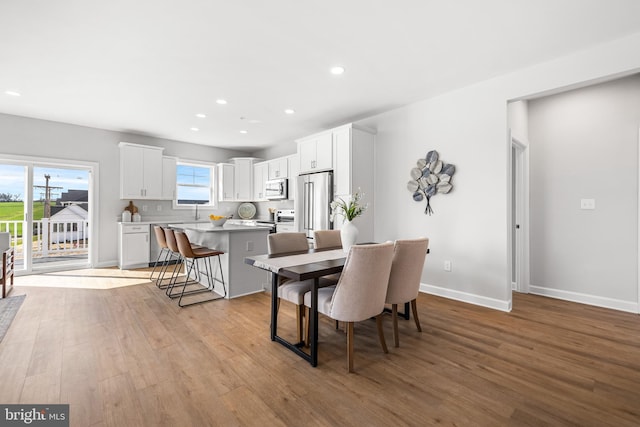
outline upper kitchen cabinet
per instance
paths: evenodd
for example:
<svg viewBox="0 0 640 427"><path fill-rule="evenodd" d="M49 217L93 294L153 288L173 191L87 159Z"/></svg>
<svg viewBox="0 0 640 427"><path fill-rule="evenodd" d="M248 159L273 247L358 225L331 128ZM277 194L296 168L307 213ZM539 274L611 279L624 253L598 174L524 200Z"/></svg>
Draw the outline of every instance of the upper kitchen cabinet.
<svg viewBox="0 0 640 427"><path fill-rule="evenodd" d="M163 178L162 183L162 200L175 200L176 195L177 169L177 158L166 156L162 158L162 174Z"/></svg>
<svg viewBox="0 0 640 427"><path fill-rule="evenodd" d="M253 166L255 159L253 158L234 158L229 160L232 161L234 165L234 183L235 199L238 201L251 201L253 197Z"/></svg>
<svg viewBox="0 0 640 427"><path fill-rule="evenodd" d="M217 165L218 171L218 201L235 201L234 184L234 165L227 163L221 163Z"/></svg>
<svg viewBox="0 0 640 427"><path fill-rule="evenodd" d="M254 171L253 175L254 179L253 190L253 199L256 201L266 201L265 188L265 183L268 179L268 170L269 162L262 162L254 164Z"/></svg>
<svg viewBox="0 0 640 427"><path fill-rule="evenodd" d="M298 144L299 166L299 173L315 172L332 169L333 153L332 133L329 131L307 137L296 141Z"/></svg>
<svg viewBox="0 0 640 427"><path fill-rule="evenodd" d="M163 148L121 142L119 145L120 149L120 199L154 199L158 200L162 198L163 170Z"/></svg>
<svg viewBox="0 0 640 427"><path fill-rule="evenodd" d="M233 158L227 163L218 165L219 186L218 197L218 201L252 201L254 196L253 185L254 163L261 159L253 158Z"/></svg>
<svg viewBox="0 0 640 427"><path fill-rule="evenodd" d="M268 179L270 180L277 179L288 178L289 174L288 159L287 157L280 157L282 158L273 159L268 162Z"/></svg>

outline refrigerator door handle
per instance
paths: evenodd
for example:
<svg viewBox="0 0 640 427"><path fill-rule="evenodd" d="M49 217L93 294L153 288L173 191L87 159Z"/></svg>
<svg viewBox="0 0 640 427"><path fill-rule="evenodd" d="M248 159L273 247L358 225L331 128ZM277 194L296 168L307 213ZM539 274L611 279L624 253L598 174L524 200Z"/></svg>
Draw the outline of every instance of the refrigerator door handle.
<svg viewBox="0 0 640 427"><path fill-rule="evenodd" d="M316 216L315 212L316 208L315 186L313 182L309 182L309 230L315 230L316 226Z"/></svg>
<svg viewBox="0 0 640 427"><path fill-rule="evenodd" d="M309 226L309 213L310 209L309 200L309 183L305 181L303 191L303 228L305 231L308 230Z"/></svg>

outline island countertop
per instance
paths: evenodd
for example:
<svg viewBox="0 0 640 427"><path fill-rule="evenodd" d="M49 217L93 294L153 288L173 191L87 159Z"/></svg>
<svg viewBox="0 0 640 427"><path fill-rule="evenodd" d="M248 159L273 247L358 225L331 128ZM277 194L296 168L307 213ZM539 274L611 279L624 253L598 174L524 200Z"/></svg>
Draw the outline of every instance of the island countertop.
<svg viewBox="0 0 640 427"><path fill-rule="evenodd" d="M182 223L176 222L167 224L169 227L183 231L192 243L223 252L220 256L221 266L228 298L235 298L257 292L261 292L268 286L270 278L264 271L250 266L244 263L244 259L249 256L254 256L268 253L267 238L269 234L269 227L243 225L225 224L219 227L207 222L192 222ZM206 287L207 283L201 280L207 276L203 274L200 278L202 284ZM206 266L200 265L201 271L206 271ZM202 259L197 262L202 263Z"/></svg>
<svg viewBox="0 0 640 427"><path fill-rule="evenodd" d="M268 227L258 226L232 225L225 224L222 226L214 226L213 224L204 222L199 222L195 223L172 223L168 224L169 227L179 229L202 232L247 232L258 231L263 232L268 231Z"/></svg>

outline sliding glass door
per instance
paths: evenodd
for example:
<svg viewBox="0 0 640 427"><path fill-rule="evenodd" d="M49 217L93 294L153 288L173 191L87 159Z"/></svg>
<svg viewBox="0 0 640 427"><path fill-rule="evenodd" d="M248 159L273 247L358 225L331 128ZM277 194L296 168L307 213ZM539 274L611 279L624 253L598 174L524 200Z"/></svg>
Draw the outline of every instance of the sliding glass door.
<svg viewBox="0 0 640 427"><path fill-rule="evenodd" d="M90 233L92 173L92 168L86 166L4 159L0 159L0 228L0 232L9 232L11 243L16 252L16 273L27 273L35 271L90 267L91 254Z"/></svg>

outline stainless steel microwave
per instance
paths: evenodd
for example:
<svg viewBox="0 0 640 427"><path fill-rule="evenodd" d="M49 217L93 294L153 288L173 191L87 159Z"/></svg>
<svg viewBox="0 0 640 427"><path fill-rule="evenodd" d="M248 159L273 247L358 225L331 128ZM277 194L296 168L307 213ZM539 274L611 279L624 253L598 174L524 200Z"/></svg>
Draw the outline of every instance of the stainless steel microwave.
<svg viewBox="0 0 640 427"><path fill-rule="evenodd" d="M288 199L288 181L285 177L281 179L268 180L265 184L265 194L266 198L270 200Z"/></svg>

